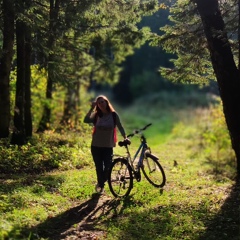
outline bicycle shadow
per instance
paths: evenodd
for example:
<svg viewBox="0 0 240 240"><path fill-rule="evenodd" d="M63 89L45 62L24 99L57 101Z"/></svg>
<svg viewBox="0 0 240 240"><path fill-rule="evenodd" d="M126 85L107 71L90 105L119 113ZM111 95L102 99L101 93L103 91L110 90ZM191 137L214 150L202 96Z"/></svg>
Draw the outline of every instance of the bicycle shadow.
<svg viewBox="0 0 240 240"><path fill-rule="evenodd" d="M132 200L131 202L130 198L126 198L124 201L116 199L111 198L97 194L93 194L91 198L85 202L64 212L60 214L55 217L49 218L42 223L30 229L24 229L22 231L25 235L31 233L31 238L27 239L35 239L34 236L37 236L37 240L39 237L54 240L58 240L68 238L72 236L76 238L77 235L79 239L98 239L106 234L103 230L98 228L98 223L106 221L110 218L114 218L121 214L125 207L131 205Z"/></svg>
<svg viewBox="0 0 240 240"><path fill-rule="evenodd" d="M233 185L230 193L228 197L225 201L217 215L212 219L205 223L207 227L207 228L204 234L197 239L200 240L216 240L214 239L223 240L239 240L240 238L240 209L239 205L240 201L240 179L238 179L234 185Z"/></svg>
<svg viewBox="0 0 240 240"><path fill-rule="evenodd" d="M44 222L38 225L31 229L28 229L28 232L37 233L37 235L45 238L54 239L62 239L64 234L65 233L73 226L84 220L84 219L88 217L89 213L91 213L95 209L98 204L98 203L100 196L99 194L93 194L91 198L85 202L62 213L54 217L50 217Z"/></svg>

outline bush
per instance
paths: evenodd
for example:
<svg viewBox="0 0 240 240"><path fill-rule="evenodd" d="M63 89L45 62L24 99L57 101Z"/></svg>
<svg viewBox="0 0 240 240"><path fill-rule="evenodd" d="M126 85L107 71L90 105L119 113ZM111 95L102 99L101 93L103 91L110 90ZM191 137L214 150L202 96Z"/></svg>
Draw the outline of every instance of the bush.
<svg viewBox="0 0 240 240"><path fill-rule="evenodd" d="M88 158L91 156L89 150L89 143L85 139L84 135L80 137L78 133L66 133L62 134L50 132L48 132L41 135L34 135L28 144L23 146L11 145L6 142L6 140L1 140L0 153L0 168L2 173L39 173L56 169L63 170L75 168L81 168L85 166L89 165L93 162Z"/></svg>
<svg viewBox="0 0 240 240"><path fill-rule="evenodd" d="M190 127L183 123L182 122L175 126L173 132L176 136L182 133L182 137L185 138L191 139L190 147L191 149L191 158L199 157L200 156L205 159L205 163L209 165L209 170L212 174L224 176L224 175L228 177L233 178L235 173L236 166L235 155L233 150L232 150L230 137L225 121L220 100L218 98L217 104L213 104L207 109L200 109L196 110L195 115L195 127L192 126Z"/></svg>

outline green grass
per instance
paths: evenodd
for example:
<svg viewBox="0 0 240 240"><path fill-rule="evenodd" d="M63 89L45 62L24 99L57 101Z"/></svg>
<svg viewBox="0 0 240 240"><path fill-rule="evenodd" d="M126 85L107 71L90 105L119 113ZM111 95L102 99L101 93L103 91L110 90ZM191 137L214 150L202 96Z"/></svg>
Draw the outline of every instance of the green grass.
<svg viewBox="0 0 240 240"><path fill-rule="evenodd" d="M161 107L161 111L157 112L138 102L134 107L119 109L124 124L128 133L150 122L154 124L145 132L153 153L159 157L166 174L167 180L166 186L161 190L153 187L143 178L141 182L134 182L134 186L129 197L124 199L114 199L106 186L105 196L94 195L94 187L96 180L95 172L89 149L91 130L87 129L81 135L72 133L62 139L59 135L47 135L27 149L33 149L32 157L38 153L36 145L44 153L46 158L51 162L55 160L59 168L39 173L12 173L0 175L0 239L12 239L16 240L25 239L80 239L84 237L88 239L129 240L144 240L148 239L161 240L199 239L206 240L216 239L225 240L239 240L239 187L234 183L235 167L232 157L219 159L219 163L212 158L217 150L213 147L211 154L200 146L204 143L200 137L201 132L209 120L204 119L208 110L201 107L191 106L187 108ZM135 136L132 140L131 149L136 149L140 141ZM11 148L6 150L5 157L10 156L9 151L16 155L15 151ZM115 153L125 153L122 148L116 146ZM30 153L25 148L18 158L22 159L24 153ZM37 162L42 170L43 165ZM147 114L147 110L155 112ZM52 152L58 153L57 158Z"/></svg>

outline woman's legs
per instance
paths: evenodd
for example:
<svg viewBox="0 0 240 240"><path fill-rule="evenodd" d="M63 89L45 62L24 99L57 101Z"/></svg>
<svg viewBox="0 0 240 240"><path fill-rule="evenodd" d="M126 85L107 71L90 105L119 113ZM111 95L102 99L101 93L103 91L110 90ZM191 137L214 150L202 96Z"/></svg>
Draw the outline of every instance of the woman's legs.
<svg viewBox="0 0 240 240"><path fill-rule="evenodd" d="M112 148L106 148L103 153L103 164L104 162L103 176L104 182L106 182L108 178L108 173L110 166L112 160L113 150Z"/></svg>
<svg viewBox="0 0 240 240"><path fill-rule="evenodd" d="M101 188L105 187L104 186L104 184L107 179L107 175L109 167L111 162L113 151L113 149L111 148L104 148L91 146L91 151L93 158L95 164L97 177L98 185Z"/></svg>

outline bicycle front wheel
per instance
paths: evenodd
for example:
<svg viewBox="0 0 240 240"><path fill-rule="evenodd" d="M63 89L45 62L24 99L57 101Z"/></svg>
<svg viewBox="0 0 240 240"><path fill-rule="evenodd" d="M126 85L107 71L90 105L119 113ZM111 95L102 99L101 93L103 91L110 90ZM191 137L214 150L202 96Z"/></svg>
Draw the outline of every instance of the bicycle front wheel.
<svg viewBox="0 0 240 240"><path fill-rule="evenodd" d="M133 179L132 170L126 159L122 158L118 158L113 161L111 167L110 165L108 180L109 188L114 197L121 197L128 196L133 186Z"/></svg>
<svg viewBox="0 0 240 240"><path fill-rule="evenodd" d="M160 187L159 188L164 186L166 182L166 178L165 173L161 165L158 160L154 155L150 154L148 154L144 159L141 168L144 175L145 176L149 183L156 187Z"/></svg>

